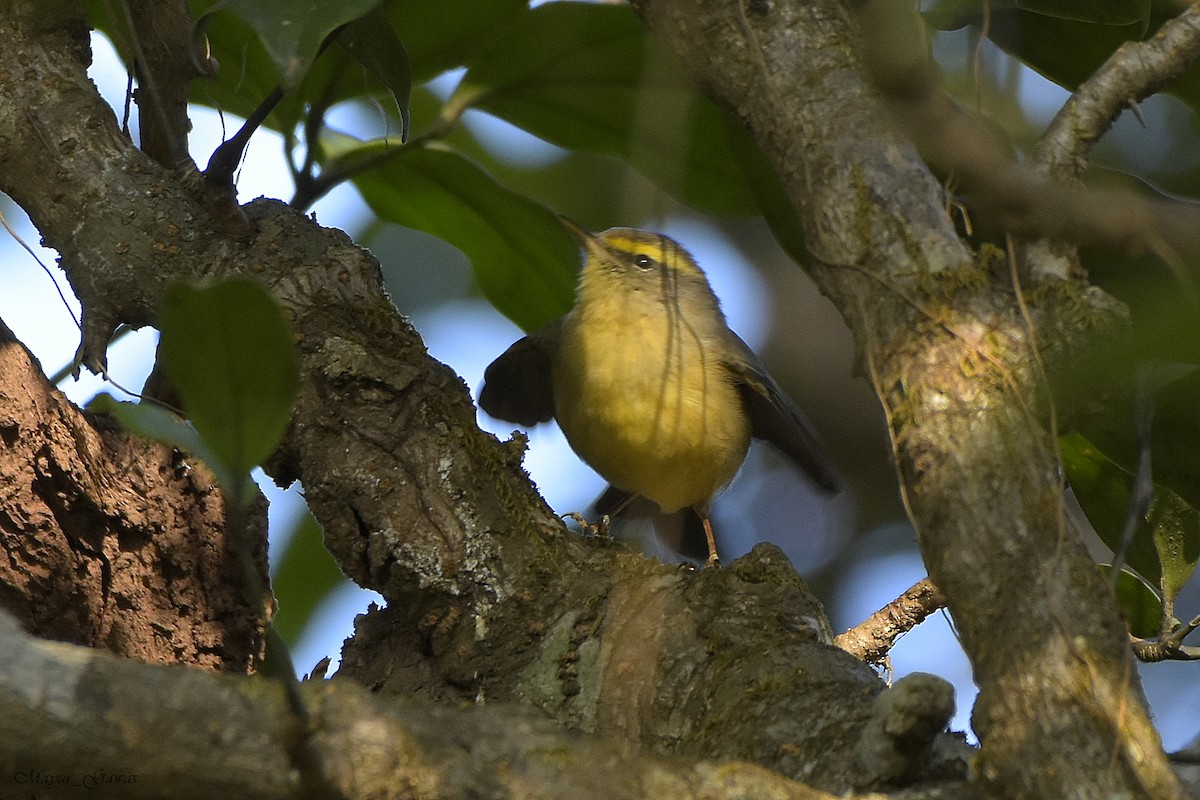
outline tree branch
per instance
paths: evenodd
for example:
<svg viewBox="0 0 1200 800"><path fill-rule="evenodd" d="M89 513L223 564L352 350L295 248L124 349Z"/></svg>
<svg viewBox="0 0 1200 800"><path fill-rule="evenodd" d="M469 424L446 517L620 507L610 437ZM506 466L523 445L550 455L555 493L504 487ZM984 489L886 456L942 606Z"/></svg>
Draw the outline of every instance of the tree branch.
<svg viewBox="0 0 1200 800"><path fill-rule="evenodd" d="M1154 37L1145 41L1125 43L1088 79L1077 88L1052 121L1034 151L1032 161L1040 169L1058 178L1077 177L1083 172L1090 149L1111 126L1125 109L1159 91L1193 65L1200 56L1200 6L1193 4L1163 25Z"/></svg>
<svg viewBox="0 0 1200 800"><path fill-rule="evenodd" d="M1064 239L1079 245L1093 245L1131 252L1200 253L1200 208L1178 203L1151 200L1130 191L1085 189L1072 182L1050 179L1039 171L1017 165L983 120L966 113L944 90L939 69L929 56L923 23L915 8L887 0L871 0L858 9L857 17L862 23L864 60L873 84L882 93L889 111L902 123L928 161L953 176L977 215L1001 230L1028 239ZM1179 47L1170 60L1160 55L1142 89L1148 92L1182 69L1200 46L1192 42L1194 9L1182 16L1173 34L1137 50L1125 58L1120 51L1112 58L1129 73L1132 65L1146 61L1145 51ZM1093 99L1097 91L1089 88L1080 108L1068 103L1059 116L1052 138L1064 142L1055 155L1039 149L1038 159L1082 158L1084 149L1067 150L1067 129L1078 124L1069 134L1083 136L1100 134L1110 121L1094 118L1106 110ZM1048 269L1044 264L1032 271L1036 277L1063 279L1080 273L1067 267ZM1113 90L1114 82L1104 78L1105 91ZM1068 169L1081 170L1082 161Z"/></svg>
<svg viewBox="0 0 1200 800"><path fill-rule="evenodd" d="M901 596L873 614L861 623L834 638L834 644L868 663L881 663L900 636L916 627L930 615L945 606L945 598L929 579L925 578L905 591Z"/></svg>
<svg viewBox="0 0 1200 800"><path fill-rule="evenodd" d="M190 130L187 103L191 82L202 74L198 66L202 59L193 52L195 23L185 0L109 0L111 18L129 20L130 46L139 83L136 95L138 105L141 149L164 168L175 170L194 166L187 145L187 135Z"/></svg>
<svg viewBox="0 0 1200 800"><path fill-rule="evenodd" d="M1124 109L1156 92L1177 77L1200 57L1200 8L1194 4L1163 25L1152 39L1123 45L1087 80L1082 83L1058 112L1032 154L1032 168L1055 179L1072 181L1083 174L1092 145L1109 129ZM1127 192L1114 196L1106 206L1103 222L1121 236L1130 219L1151 235L1144 244L1177 271L1180 255L1196 252L1191 239L1181 241L1163 230L1174 231L1178 225L1194 228L1200 221L1200 212L1181 204L1155 203ZM1043 275L1083 274L1076 246L1086 242L1041 240L1029 244L1029 257ZM1183 286L1192 287L1186 273L1177 273Z"/></svg>
<svg viewBox="0 0 1200 800"><path fill-rule="evenodd" d="M536 711L496 703L472 708L437 706L417 701L386 701L346 680L303 684L310 719L303 723L291 714L282 687L277 682L137 664L95 651L30 639L0 610L0 741L0 793L25 797L83 797L118 800L179 797L181 786L193 800L225 800L232 791L245 800L299 800L312 797L367 798L439 797L448 800L496 796L615 800L626 798L763 798L832 800L833 796L747 763L694 762L631 751L627 743L565 731ZM908 793L909 800L963 796L945 784L930 794Z"/></svg>

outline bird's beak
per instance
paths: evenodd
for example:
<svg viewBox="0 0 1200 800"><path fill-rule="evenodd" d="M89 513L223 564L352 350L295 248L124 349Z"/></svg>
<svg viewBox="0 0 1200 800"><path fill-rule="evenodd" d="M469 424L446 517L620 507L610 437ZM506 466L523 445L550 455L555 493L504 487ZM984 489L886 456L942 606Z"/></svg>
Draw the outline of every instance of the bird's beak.
<svg viewBox="0 0 1200 800"><path fill-rule="evenodd" d="M558 215L558 220L582 245L586 247L589 240L593 238L591 234L585 230L571 219L563 215Z"/></svg>
<svg viewBox="0 0 1200 800"><path fill-rule="evenodd" d="M602 256L608 251L597 237L584 229L572 220L562 215L558 215L559 221L574 237L587 252L598 256Z"/></svg>

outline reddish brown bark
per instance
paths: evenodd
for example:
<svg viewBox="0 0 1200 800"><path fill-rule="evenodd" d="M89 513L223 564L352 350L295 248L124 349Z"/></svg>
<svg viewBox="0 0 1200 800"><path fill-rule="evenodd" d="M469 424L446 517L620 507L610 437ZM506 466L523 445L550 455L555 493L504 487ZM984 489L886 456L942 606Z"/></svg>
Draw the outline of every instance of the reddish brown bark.
<svg viewBox="0 0 1200 800"><path fill-rule="evenodd" d="M54 389L30 354L0 322L0 553L0 603L37 636L96 646L146 662L188 664L247 672L261 639L260 606L243 587L242 570L225 531L223 500L204 467L187 455L97 423ZM255 554L261 569L265 563L265 552Z"/></svg>

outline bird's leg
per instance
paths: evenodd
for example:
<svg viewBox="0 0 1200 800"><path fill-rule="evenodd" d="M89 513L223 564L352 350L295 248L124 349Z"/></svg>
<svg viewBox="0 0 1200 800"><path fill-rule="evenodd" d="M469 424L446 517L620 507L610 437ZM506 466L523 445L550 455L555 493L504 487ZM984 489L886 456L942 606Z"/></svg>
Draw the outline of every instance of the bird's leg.
<svg viewBox="0 0 1200 800"><path fill-rule="evenodd" d="M709 516L707 512L697 510L702 522L705 534L709 555L704 567L720 567L720 562L715 543L712 525Z"/></svg>

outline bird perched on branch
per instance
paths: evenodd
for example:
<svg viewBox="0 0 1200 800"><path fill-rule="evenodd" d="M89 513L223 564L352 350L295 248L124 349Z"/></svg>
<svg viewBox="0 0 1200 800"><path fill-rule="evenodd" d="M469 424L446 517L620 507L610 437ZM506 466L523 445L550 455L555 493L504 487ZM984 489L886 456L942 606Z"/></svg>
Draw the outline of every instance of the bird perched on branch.
<svg viewBox="0 0 1200 800"><path fill-rule="evenodd" d="M713 497L732 480L746 456L751 436L771 442L799 465L818 487L832 493L840 490L840 481L811 425L766 370L762 362L729 327L703 272L685 249L665 235L629 228L613 228L593 236L565 218L563 223L581 243L585 257L574 308L564 316L518 340L488 367L478 402L493 417L527 426L555 418L575 452L615 487L651 500L667 513L693 508L703 523L711 566L719 562L709 514Z"/></svg>

